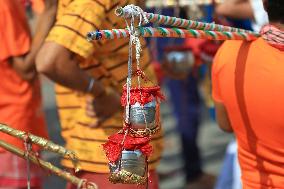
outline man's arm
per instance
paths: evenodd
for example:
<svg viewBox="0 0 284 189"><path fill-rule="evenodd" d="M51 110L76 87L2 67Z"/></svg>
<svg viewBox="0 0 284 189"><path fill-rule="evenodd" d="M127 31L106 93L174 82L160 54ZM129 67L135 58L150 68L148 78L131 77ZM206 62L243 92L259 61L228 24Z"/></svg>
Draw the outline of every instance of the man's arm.
<svg viewBox="0 0 284 189"><path fill-rule="evenodd" d="M94 29L94 26L100 27L102 24L106 15L103 8L95 2L91 2L87 4L80 4L79 1L74 1L69 6L71 8L66 8L64 14L59 18L47 37L46 41L39 52L36 59L36 65L37 71L45 75L53 81L68 88L85 93L89 94L90 99L86 100L86 114L98 118L98 124L111 116L121 108L119 93L111 88L96 80L88 72L83 70L79 67L79 63L91 56L96 49L101 47L87 41L84 35L88 32ZM80 15L80 19L73 16Z"/></svg>
<svg viewBox="0 0 284 189"><path fill-rule="evenodd" d="M254 19L254 15L253 10L251 6L250 0L228 0L223 3L218 5L216 8L216 13L219 15L231 18L238 19Z"/></svg>
<svg viewBox="0 0 284 189"><path fill-rule="evenodd" d="M45 7L44 11L40 16L37 23L35 34L33 38L31 48L27 55L22 57L16 57L12 58L12 65L13 67L22 78L29 81L33 79L34 78L36 74L35 63L35 59L36 55L44 41L44 40L48 33L50 29L54 23L56 17L57 5L57 0L45 0Z"/></svg>
<svg viewBox="0 0 284 189"><path fill-rule="evenodd" d="M121 108L120 101L120 97L118 93L110 88L105 89L105 88L101 82L95 80L89 75L84 71L79 68L78 63L80 61L75 58L73 53L66 48L54 42L46 42L43 46L38 54L36 61L36 64L38 72L43 74L55 82L69 88L85 93L87 92L92 95L87 99L86 104L86 114L91 117L98 117L97 122L89 126L95 127L99 125L104 121L110 117L115 113Z"/></svg>
<svg viewBox="0 0 284 189"><path fill-rule="evenodd" d="M85 93L88 90L92 77L78 67L78 59L76 59L72 52L60 45L54 42L46 42L42 47L38 54L36 59L36 63L37 71L45 75L52 80L57 83L66 87L70 88L74 90L80 91ZM103 85L99 82L95 81L92 87L89 92L95 96L99 96L104 93L104 89Z"/></svg>
<svg viewBox="0 0 284 189"><path fill-rule="evenodd" d="M216 116L219 127L224 131L229 132L233 132L233 130L227 113L226 106L225 108L224 104L214 101L215 104Z"/></svg>

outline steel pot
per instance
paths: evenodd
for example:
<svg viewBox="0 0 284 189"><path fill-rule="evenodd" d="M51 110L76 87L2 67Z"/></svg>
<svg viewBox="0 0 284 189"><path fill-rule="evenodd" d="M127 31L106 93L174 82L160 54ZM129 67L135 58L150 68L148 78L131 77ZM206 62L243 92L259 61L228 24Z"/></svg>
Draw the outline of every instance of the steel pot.
<svg viewBox="0 0 284 189"><path fill-rule="evenodd" d="M132 126L132 128L137 129L142 129L146 127L146 125L148 125L150 129L154 127L155 127L156 108L156 101L154 100L148 103L143 106L137 102L133 105L131 105L130 110L130 122Z"/></svg>
<svg viewBox="0 0 284 189"><path fill-rule="evenodd" d="M139 176L144 177L146 169L146 159L145 155L142 154L140 150L131 151L125 150L123 150L122 153L121 159L119 160L114 164L110 164L110 168L111 174L114 173L116 173L122 170L126 171Z"/></svg>

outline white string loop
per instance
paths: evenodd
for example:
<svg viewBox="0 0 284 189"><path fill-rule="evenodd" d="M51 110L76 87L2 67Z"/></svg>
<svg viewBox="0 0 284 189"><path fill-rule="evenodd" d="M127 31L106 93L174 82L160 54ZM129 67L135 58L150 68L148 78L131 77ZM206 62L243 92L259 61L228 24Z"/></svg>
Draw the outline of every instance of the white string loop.
<svg viewBox="0 0 284 189"><path fill-rule="evenodd" d="M139 22L138 26L140 27L142 24L142 22L146 23L150 23L146 16L145 12L139 7L132 4L133 5L128 5L123 8L122 9L122 15L126 23L127 29L128 29L130 34L129 49L128 69L127 86L127 100L125 118L125 122L129 124L130 122L130 100L131 96L130 89L131 91L132 66L133 60L132 56L133 52L133 46L131 45L135 45L136 65L137 70L140 70L140 61L142 50L141 42L140 41L139 36L139 32L136 31L135 24L135 18L139 16ZM149 127L148 126L144 109L144 105L142 105L143 113L146 126L147 129ZM137 76L138 87L141 89L141 82L140 75ZM128 23L127 19L130 19L130 26ZM140 95L142 99L142 94L141 90L140 90Z"/></svg>
<svg viewBox="0 0 284 189"><path fill-rule="evenodd" d="M140 25L149 23L149 21L147 17L145 12L138 6L131 4L129 5L128 5L122 8L122 13L123 17L128 19L134 17L138 17L139 19L139 25L137 26L142 26Z"/></svg>

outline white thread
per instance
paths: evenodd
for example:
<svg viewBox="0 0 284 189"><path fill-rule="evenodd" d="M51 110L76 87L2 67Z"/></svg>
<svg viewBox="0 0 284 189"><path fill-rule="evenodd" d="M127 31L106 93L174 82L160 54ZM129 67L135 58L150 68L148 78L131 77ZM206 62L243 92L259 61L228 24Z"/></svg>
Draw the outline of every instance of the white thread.
<svg viewBox="0 0 284 189"><path fill-rule="evenodd" d="M136 31L134 26L135 22L135 17L139 17L139 26L141 26L143 21L143 23L149 23L149 21L146 16L145 12L139 7L134 5L128 5L123 8L123 16L130 34L129 51L128 69L127 88L127 97L126 112L125 119L126 123L130 124L130 104L131 92L130 94L131 87L132 67L132 55L133 51L132 49L132 45L135 45L136 54L135 52L136 58L137 70L140 70L140 60L141 56L142 48L139 38L139 32ZM141 89L141 85L140 76L138 73L137 79L138 84L138 88ZM144 119L145 120L146 128L148 128L145 112L145 111L143 111ZM130 26L128 23L126 18L130 18ZM140 95L142 99L142 93L140 89ZM142 104L142 109L144 110L144 106Z"/></svg>
<svg viewBox="0 0 284 189"><path fill-rule="evenodd" d="M86 92L89 93L92 91L95 81L94 77L93 79L92 77L89 82L88 87Z"/></svg>
<svg viewBox="0 0 284 189"><path fill-rule="evenodd" d="M149 21L147 17L145 12L138 6L136 6L132 4L130 5L128 5L122 8L123 10L123 16L126 18L139 17L139 26L143 25L142 24L142 23L145 24L149 23Z"/></svg>
<svg viewBox="0 0 284 189"><path fill-rule="evenodd" d="M25 150L26 150L25 154L27 165L27 189L30 189L31 187L31 177L30 158L29 160L31 149L32 151L32 146L30 142L27 140L29 140L29 136L26 137L28 137L25 142L24 144L25 146Z"/></svg>

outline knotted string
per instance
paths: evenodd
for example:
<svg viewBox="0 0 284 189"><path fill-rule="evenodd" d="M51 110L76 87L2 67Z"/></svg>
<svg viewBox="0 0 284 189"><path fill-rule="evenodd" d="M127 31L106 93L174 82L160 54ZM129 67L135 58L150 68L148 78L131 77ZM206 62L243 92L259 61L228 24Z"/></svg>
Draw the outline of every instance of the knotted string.
<svg viewBox="0 0 284 189"><path fill-rule="evenodd" d="M140 59L142 50L141 45L139 38L139 32L136 31L135 24L135 17L139 16L139 27L141 26L143 21L148 22L143 10L139 7L134 5L128 5L124 8L128 11L124 12L128 14L123 14L123 17L125 21L127 28L129 31L130 35L129 48L128 69L128 74L126 86L127 88L127 97L126 112L125 121L128 125L130 122L130 102L131 94L130 92L132 80L132 76L133 50L133 46L131 45L135 45L136 55L137 70L140 70ZM138 85L140 89L141 87L141 83L139 74L137 78L138 80ZM130 18L130 24L129 26L127 19Z"/></svg>
<svg viewBox="0 0 284 189"><path fill-rule="evenodd" d="M263 26L260 32L263 39L269 44L274 47L280 49L278 50L284 51L284 31L283 31L279 29L274 26L268 24L268 25Z"/></svg>
<svg viewBox="0 0 284 189"><path fill-rule="evenodd" d="M31 186L30 185L31 178L30 165L29 155L32 150L32 143L30 139L28 133L25 137L24 141L25 151L26 151L25 154L26 159L27 163L27 188L30 189Z"/></svg>
<svg viewBox="0 0 284 189"><path fill-rule="evenodd" d="M137 32L135 26L134 27L135 21L135 17L139 16L139 23L138 25L140 28L144 19L144 23L148 23L148 20L144 12L140 7L133 5L128 5L123 9L128 10L123 13L129 13L123 15L125 21L130 34L129 49L128 71L127 84L127 97L126 112L126 116L125 120L126 124L128 127L125 132L124 135L122 143L122 148L124 145L124 143L129 131L130 117L130 112L131 88L132 66L133 60L132 56L133 50L133 46L131 45L135 45L136 70L141 72L140 65L140 61L142 49L141 44L139 38L139 32ZM142 100L141 83L140 78L140 74L137 74L137 78L138 86L140 93L140 97ZM144 105L140 105L142 106L144 120L146 125L146 130L148 127L146 117L144 109ZM130 18L130 26L128 25L127 18ZM146 188L148 188L148 181L147 184ZM121 163L118 164L121 165Z"/></svg>
<svg viewBox="0 0 284 189"><path fill-rule="evenodd" d="M138 6L136 6L132 4L124 7L123 8L121 7L116 10L116 15L118 16L122 16L126 19L128 18L139 17L139 26L142 26L140 25L149 23L149 21L145 12Z"/></svg>
<svg viewBox="0 0 284 189"><path fill-rule="evenodd" d="M25 151L25 155L24 155L26 159L27 165L27 188L30 189L31 176L30 165L31 167L29 157L31 155L35 156L37 161L37 166L38 164L43 171L44 169L41 165L39 158L39 153L33 151L32 148L32 144L33 144L31 139L29 133L26 133L24 137L24 143ZM47 173L50 174L50 172Z"/></svg>

